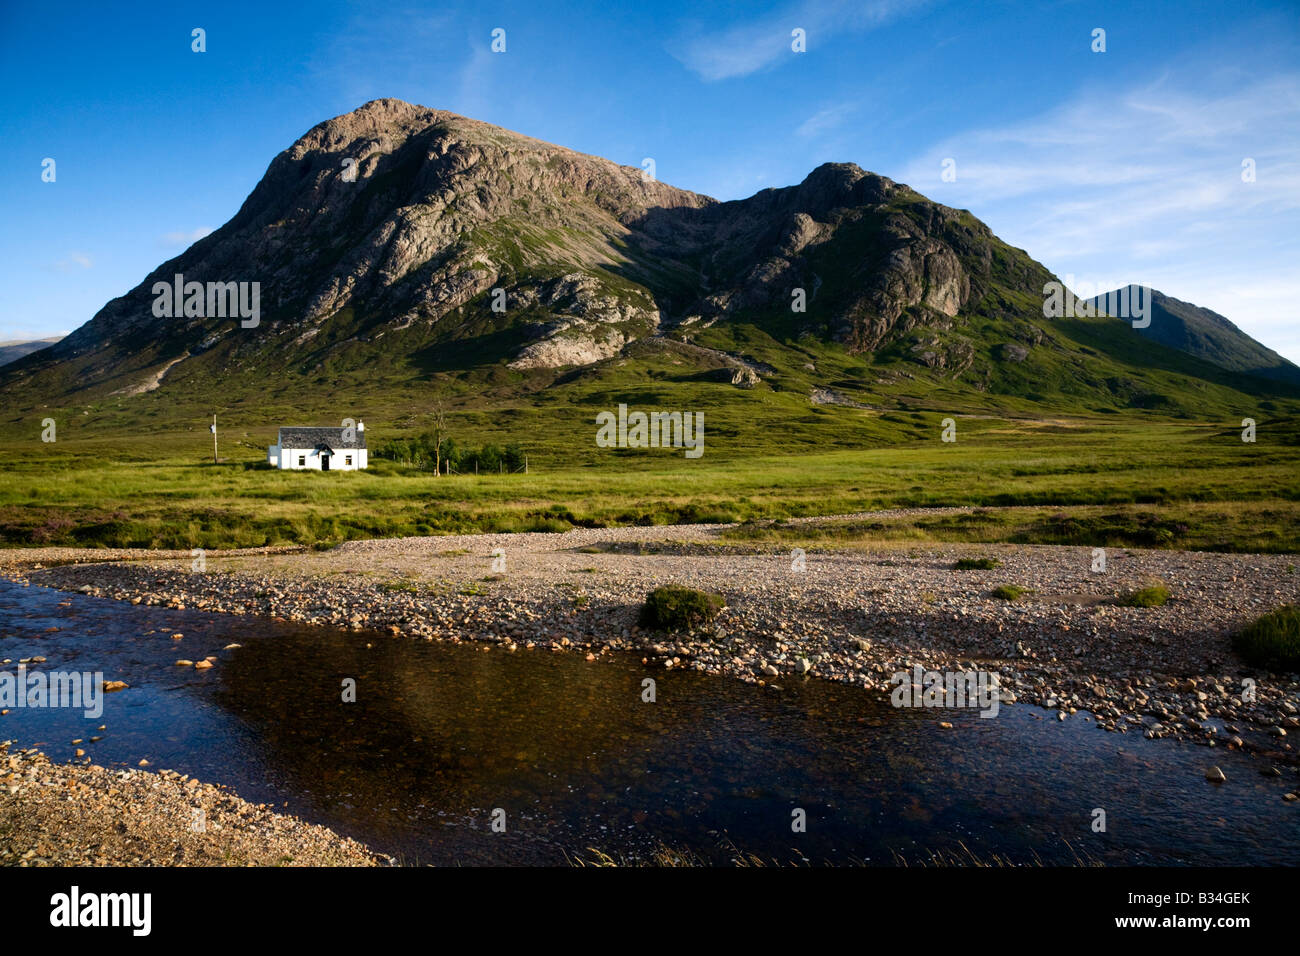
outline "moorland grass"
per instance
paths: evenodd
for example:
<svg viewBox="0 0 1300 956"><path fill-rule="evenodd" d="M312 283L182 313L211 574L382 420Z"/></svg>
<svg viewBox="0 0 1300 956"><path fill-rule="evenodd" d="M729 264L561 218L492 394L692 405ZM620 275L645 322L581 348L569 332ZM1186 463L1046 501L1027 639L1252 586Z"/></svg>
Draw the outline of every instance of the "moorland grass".
<svg viewBox="0 0 1300 956"><path fill-rule="evenodd" d="M1168 600L1170 596L1170 589L1161 582L1154 582L1146 586L1128 592L1117 598L1115 603L1121 606L1140 608L1147 608L1163 606Z"/></svg>
<svg viewBox="0 0 1300 956"><path fill-rule="evenodd" d="M956 561L953 566L953 570L991 570L1000 566L1000 561L993 558L980 558L974 559L964 558Z"/></svg>
<svg viewBox="0 0 1300 956"><path fill-rule="evenodd" d="M571 422L564 450L543 430L526 474L443 476L392 462L376 460L367 472L286 472L265 467L260 441L222 445L230 460L214 466L205 437L189 431L61 438L57 443L19 442L0 473L0 546L223 548L288 544L327 546L355 538L484 532L561 531L576 527L748 522L726 533L727 541L809 547L862 547L885 541L1052 544L1265 552L1300 551L1300 446L1280 431L1247 445L1227 427L1176 422L1057 423L974 419L956 444L929 438L899 436L884 445L869 413L861 412L862 448L802 446L796 433L756 440L750 449L736 447L743 430L708 432L705 457L692 461L671 450L597 449L580 416ZM787 518L937 506L973 509L960 512L915 511L846 522L782 523ZM514 441L530 422L507 417L491 430L464 433L465 442ZM398 430L368 421L372 443Z"/></svg>
<svg viewBox="0 0 1300 956"><path fill-rule="evenodd" d="M1253 665L1277 671L1300 672L1300 605L1291 604L1281 607L1261 617L1234 635L1233 648L1242 659Z"/></svg>
<svg viewBox="0 0 1300 956"><path fill-rule="evenodd" d="M1167 503L1095 506L978 508L960 513L885 515L869 520L842 520L793 524L777 521L753 520L723 532L724 539L737 544L830 549L866 549L890 542L904 543L1035 544L1110 547L1171 548L1216 552L1293 553L1300 549L1300 502L1288 499L1256 501L1171 501Z"/></svg>
<svg viewBox="0 0 1300 956"><path fill-rule="evenodd" d="M640 626L669 631L687 630L711 623L725 606L725 599L720 595L677 585L667 585L656 588L648 595L640 616Z"/></svg>

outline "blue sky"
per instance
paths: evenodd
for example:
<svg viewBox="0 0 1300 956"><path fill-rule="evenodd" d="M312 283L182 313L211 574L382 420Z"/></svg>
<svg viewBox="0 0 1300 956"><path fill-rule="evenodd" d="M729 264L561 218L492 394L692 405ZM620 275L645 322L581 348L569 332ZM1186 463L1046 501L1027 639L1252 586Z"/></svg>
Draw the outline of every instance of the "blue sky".
<svg viewBox="0 0 1300 956"><path fill-rule="evenodd" d="M66 4L0 4L0 340L57 334L81 324L161 262L232 217L274 156L316 123L386 95L460 113L634 166L652 156L660 180L725 199L797 182L822 161L851 161L974 214L1060 275L1103 288L1136 281L1221 312L1269 346L1300 362L1300 6L1292 2L982 3L811 0L789 3L350 3ZM190 50L194 27L206 30L207 52ZM506 52L491 53L491 32L506 30ZM794 28L806 30L807 52L790 50ZM56 181L41 181L43 159L55 159ZM1105 29L1106 52L1091 51L1095 28ZM1255 182L1241 178L1245 159L1254 160ZM957 178L943 180L945 159Z"/></svg>

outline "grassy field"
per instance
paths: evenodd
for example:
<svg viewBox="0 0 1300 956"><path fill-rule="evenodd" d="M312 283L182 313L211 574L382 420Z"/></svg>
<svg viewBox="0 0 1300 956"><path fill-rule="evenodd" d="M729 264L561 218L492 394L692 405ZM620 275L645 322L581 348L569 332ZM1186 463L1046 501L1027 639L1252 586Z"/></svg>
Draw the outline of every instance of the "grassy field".
<svg viewBox="0 0 1300 956"><path fill-rule="evenodd" d="M859 549L877 547L884 542L928 542L1050 544L1107 547L1166 548L1200 551L1229 551L1255 553L1292 553L1300 550L1300 504L1290 500L1264 499L1256 501L1208 502L1186 501L1161 504L1008 508L976 508L968 512L790 525L779 521L749 521L723 533L724 539L739 546L770 545L784 548Z"/></svg>
<svg viewBox="0 0 1300 956"><path fill-rule="evenodd" d="M354 538L487 531L561 531L570 527L736 521L749 523L731 534L737 544L766 541L841 547L883 540L1055 543L1279 552L1300 551L1300 439L1295 421L1261 421L1257 443L1243 443L1236 423L1196 424L1184 421L958 418L958 441L940 442L940 414L916 412L892 424L874 413L836 409L835 442L825 451L754 436L745 424L710 429L703 458L687 461L679 450L602 450L594 445L595 423L576 414L557 432L555 414L458 420L456 437L463 442L521 440L530 454L530 474L443 477L383 460L359 473L278 472L262 465L273 431L225 434L222 464L213 464L207 430L116 436L102 431L49 444L22 442L0 473L0 543L7 547L40 545L213 548L295 543L321 547ZM970 515L934 514L828 526L781 527L780 519L883 509L965 505L982 509ZM367 422L371 449L400 432L381 423ZM864 447L844 448L856 416Z"/></svg>

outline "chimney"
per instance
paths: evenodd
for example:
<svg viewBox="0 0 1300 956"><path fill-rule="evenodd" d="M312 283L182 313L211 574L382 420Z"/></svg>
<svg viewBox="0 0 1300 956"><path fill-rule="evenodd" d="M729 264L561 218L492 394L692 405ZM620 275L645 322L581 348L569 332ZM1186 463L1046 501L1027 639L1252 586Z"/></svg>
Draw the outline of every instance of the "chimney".
<svg viewBox="0 0 1300 956"><path fill-rule="evenodd" d="M363 421L358 421L357 426L357 432L363 432L365 427Z"/></svg>

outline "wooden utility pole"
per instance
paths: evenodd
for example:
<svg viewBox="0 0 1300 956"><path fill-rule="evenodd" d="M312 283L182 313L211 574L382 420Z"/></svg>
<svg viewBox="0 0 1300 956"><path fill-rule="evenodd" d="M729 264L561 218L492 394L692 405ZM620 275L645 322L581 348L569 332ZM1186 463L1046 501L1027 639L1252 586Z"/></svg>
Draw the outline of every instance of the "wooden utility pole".
<svg viewBox="0 0 1300 956"><path fill-rule="evenodd" d="M211 428L213 438L214 450L214 464L219 464L217 442L217 427L216 416L214 412Z"/></svg>
<svg viewBox="0 0 1300 956"><path fill-rule="evenodd" d="M447 431L446 412L441 400L437 400L430 417L434 439L435 467L435 476L439 476L442 470L441 461L441 444Z"/></svg>

